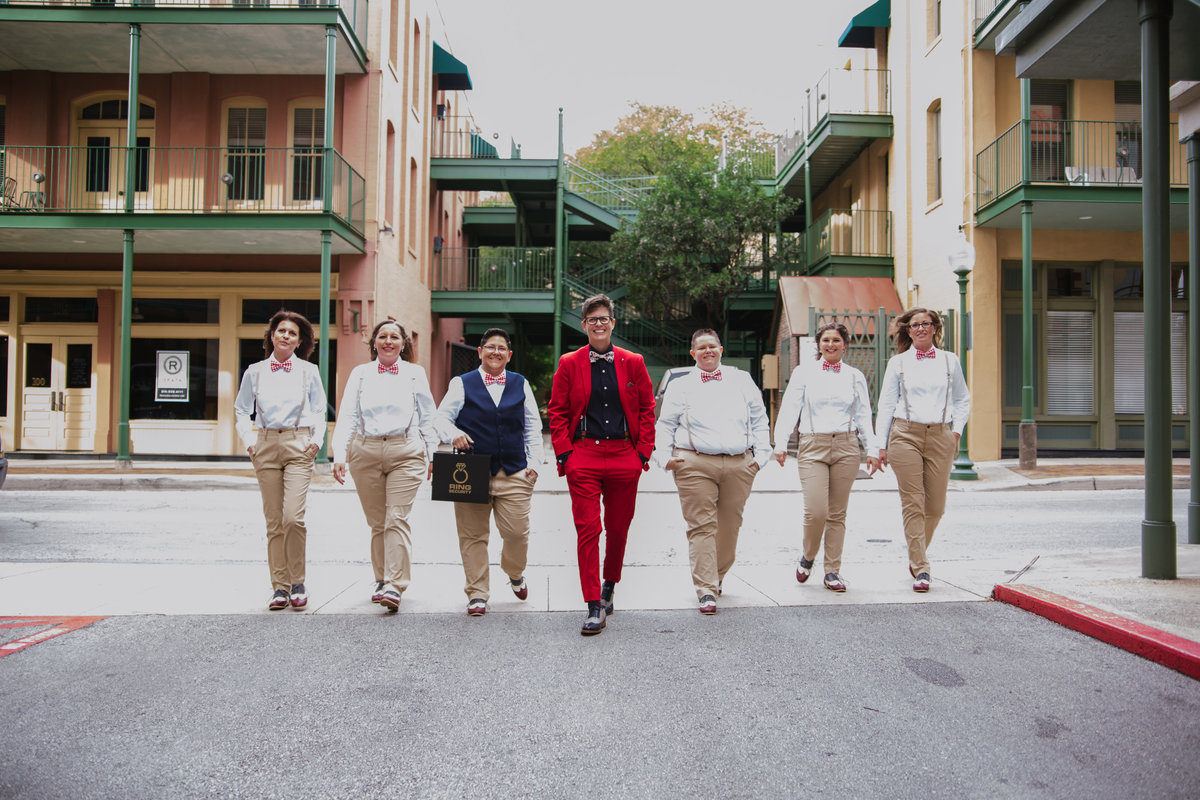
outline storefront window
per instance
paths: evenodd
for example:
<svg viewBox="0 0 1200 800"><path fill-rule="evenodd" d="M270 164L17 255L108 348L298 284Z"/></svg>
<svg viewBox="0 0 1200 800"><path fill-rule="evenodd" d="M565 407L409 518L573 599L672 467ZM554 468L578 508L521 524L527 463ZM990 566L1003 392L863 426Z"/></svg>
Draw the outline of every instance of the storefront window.
<svg viewBox="0 0 1200 800"><path fill-rule="evenodd" d="M40 322L59 323L69 323L73 322L94 323L98 321L98 304L95 297L26 297L25 302L25 310L24 321L28 323Z"/></svg>
<svg viewBox="0 0 1200 800"><path fill-rule="evenodd" d="M1088 298L1092 297L1093 270L1089 267L1054 267L1049 269L1047 275L1048 281L1047 292L1050 297L1069 297Z"/></svg>
<svg viewBox="0 0 1200 800"><path fill-rule="evenodd" d="M316 299L243 299L241 324L266 324L277 311L285 309L299 313L309 320L316 329L320 323L320 301ZM336 322L336 302L331 300L329 306L329 323L332 327Z"/></svg>
<svg viewBox="0 0 1200 800"><path fill-rule="evenodd" d="M217 413L219 340L215 339L180 339L136 338L131 340L130 418L158 420L217 420ZM156 392L159 364L158 351L187 352L188 370L186 400L159 400Z"/></svg>
<svg viewBox="0 0 1200 800"><path fill-rule="evenodd" d="M134 298L132 302L132 322L137 323L168 323L215 324L219 322L219 301L215 299L180 299Z"/></svg>
<svg viewBox="0 0 1200 800"><path fill-rule="evenodd" d="M1113 272L1113 299L1144 299L1144 269L1140 266L1116 267ZM1172 299L1180 300L1187 299L1186 288L1186 268L1172 268L1170 278L1170 295Z"/></svg>
<svg viewBox="0 0 1200 800"><path fill-rule="evenodd" d="M263 350L263 339L245 339L239 340L239 361L238 378L239 382L249 366L265 358ZM331 386L336 386L337 350L335 341L331 341L329 350L330 364L328 379ZM328 396L327 417L328 421L335 421L336 397ZM319 364L319 341L308 359L315 364Z"/></svg>
<svg viewBox="0 0 1200 800"><path fill-rule="evenodd" d="M7 336L0 336L0 418L8 416L7 402L9 385L8 380L8 352L9 340Z"/></svg>
<svg viewBox="0 0 1200 800"><path fill-rule="evenodd" d="M2 296L0 299L0 322L8 322L10 318L10 297L6 296Z"/></svg>

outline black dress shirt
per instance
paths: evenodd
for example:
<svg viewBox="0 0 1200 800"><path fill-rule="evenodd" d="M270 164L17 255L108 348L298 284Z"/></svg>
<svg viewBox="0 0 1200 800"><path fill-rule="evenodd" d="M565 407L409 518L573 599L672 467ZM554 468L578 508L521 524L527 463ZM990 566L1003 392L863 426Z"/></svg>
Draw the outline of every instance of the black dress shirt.
<svg viewBox="0 0 1200 800"><path fill-rule="evenodd" d="M591 363L592 377L591 394L580 436L595 439L621 439L626 437L628 429L623 409L620 402L619 387L614 363L606 360L596 360Z"/></svg>

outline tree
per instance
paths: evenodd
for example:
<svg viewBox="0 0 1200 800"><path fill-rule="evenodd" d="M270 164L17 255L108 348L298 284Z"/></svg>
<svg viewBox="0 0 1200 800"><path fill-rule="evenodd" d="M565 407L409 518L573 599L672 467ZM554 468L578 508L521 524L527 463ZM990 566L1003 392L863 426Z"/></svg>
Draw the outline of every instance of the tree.
<svg viewBox="0 0 1200 800"><path fill-rule="evenodd" d="M781 194L770 196L752 176L745 161L735 160L721 171L684 164L671 165L660 177L639 208L638 217L612 236L613 257L620 278L628 288L630 303L644 313L660 319L677 317L682 304L696 321L720 330L725 322L728 301L745 287L748 278L759 271L772 256L761 249L761 238L794 210L798 202Z"/></svg>
<svg viewBox="0 0 1200 800"><path fill-rule="evenodd" d="M695 116L672 106L648 105L630 102L631 113L621 118L613 128L596 134L591 144L578 150L573 157L577 163L594 172L609 176L659 175L673 165L683 165L711 170L715 167L723 140L730 146L740 146L750 143L766 143L774 138L757 122L750 119L748 110L725 103L716 104L705 109L706 120L698 121Z"/></svg>

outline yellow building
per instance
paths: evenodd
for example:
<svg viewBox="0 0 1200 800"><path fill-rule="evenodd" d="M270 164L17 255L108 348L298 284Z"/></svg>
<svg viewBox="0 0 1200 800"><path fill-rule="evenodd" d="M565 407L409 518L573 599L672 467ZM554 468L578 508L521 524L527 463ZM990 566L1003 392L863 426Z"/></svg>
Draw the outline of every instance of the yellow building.
<svg viewBox="0 0 1200 800"><path fill-rule="evenodd" d="M0 72L0 435L10 451L238 455L232 404L243 368L262 357L263 323L280 307L296 309L327 330L325 349L331 411L350 368L368 358L364 336L381 316L394 315L408 327L422 363L459 333L430 315L429 285L434 241L458 238L463 193L439 193L430 184L428 165L433 137L448 134L445 110L461 105L459 90L471 88L465 67L434 43L430 12L423 0L242 1L149 3L95 2L82 6L43 0L0 5L0 32L6 34ZM432 385L444 385L449 375L431 374Z"/></svg>

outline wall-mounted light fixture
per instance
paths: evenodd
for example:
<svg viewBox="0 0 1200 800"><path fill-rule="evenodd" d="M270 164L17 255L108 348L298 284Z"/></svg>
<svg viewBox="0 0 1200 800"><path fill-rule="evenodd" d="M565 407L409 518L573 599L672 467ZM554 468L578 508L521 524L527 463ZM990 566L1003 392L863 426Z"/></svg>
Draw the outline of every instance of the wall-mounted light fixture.
<svg viewBox="0 0 1200 800"><path fill-rule="evenodd" d="M445 103L439 103L436 107L436 118L438 121L442 121L445 119L447 107Z"/></svg>

